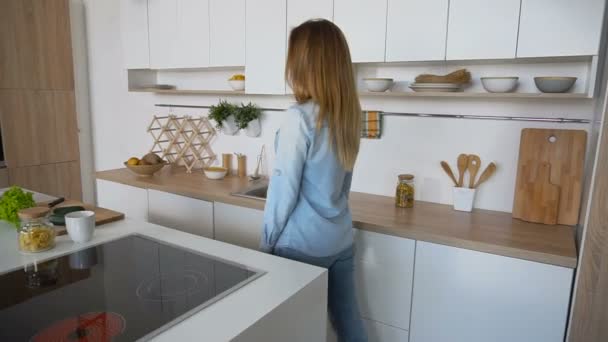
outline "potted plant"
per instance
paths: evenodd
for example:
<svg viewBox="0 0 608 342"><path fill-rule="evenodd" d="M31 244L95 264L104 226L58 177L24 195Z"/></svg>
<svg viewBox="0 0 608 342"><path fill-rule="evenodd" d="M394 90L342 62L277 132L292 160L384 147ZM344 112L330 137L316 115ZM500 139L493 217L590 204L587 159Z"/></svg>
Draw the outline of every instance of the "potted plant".
<svg viewBox="0 0 608 342"><path fill-rule="evenodd" d="M216 127L221 130L225 134L230 135L234 135L238 130L235 115L237 111L237 107L234 105L229 103L225 100L221 100L218 105L210 106L208 117L216 122Z"/></svg>
<svg viewBox="0 0 608 342"><path fill-rule="evenodd" d="M261 134L261 129L260 118L262 113L260 109L254 104L253 105L251 102L246 105L242 104L236 111L236 121L239 129L244 129L247 136L252 137L257 137Z"/></svg>

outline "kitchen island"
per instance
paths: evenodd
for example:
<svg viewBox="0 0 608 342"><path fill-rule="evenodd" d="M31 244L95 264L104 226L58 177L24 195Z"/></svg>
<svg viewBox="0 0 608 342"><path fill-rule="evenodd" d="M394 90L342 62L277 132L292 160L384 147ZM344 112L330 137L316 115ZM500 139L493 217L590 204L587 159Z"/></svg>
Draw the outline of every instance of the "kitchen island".
<svg viewBox="0 0 608 342"><path fill-rule="evenodd" d="M57 237L56 247L50 251L28 255L20 254L17 249L17 235L15 229L4 222L0 222L0 282L7 282L3 288L4 299L0 302L0 318L6 327L19 327L20 322L27 321L27 326L39 324L42 318L52 322L63 322L67 319L57 313L66 311L77 312L81 319L91 312L108 311L108 322L113 317L122 317L115 322L126 331L144 323L126 312L142 305L152 311L160 305L159 326L142 338L158 341L323 341L326 333L327 277L326 270L152 224L128 219L112 223L96 229L94 239L88 243L74 244L67 235ZM160 270L164 261L146 254L149 249L139 248L129 251L107 248L99 253L100 247L127 243L130 238L158 245L169 250L168 254L173 255L173 268L180 268L183 255L204 256L212 267L207 274L200 266L193 274L199 274L201 279L218 293L228 278L246 274L250 279L246 281L232 280L237 285L209 300L200 307L196 306L167 323L162 320L177 307L162 287L168 281L159 270L160 295L153 290L155 285L139 286L135 292L123 279L135 279L149 267ZM43 285L31 286L32 272L40 272L45 262L52 259L60 261L56 272L60 280L48 285L52 288L46 292ZM15 317L20 305L37 303L36 310L20 310L27 318ZM220 280L219 264L242 272L233 271ZM196 297L196 289L187 288L186 302ZM92 259L81 254L90 250L98 251ZM3 328L0 339L11 337L9 330ZM86 286L86 296L71 298L80 292ZM127 267L131 263L139 266L132 271ZM183 277L183 284L191 280L188 275ZM142 304L141 299L150 295L148 302ZM118 335L114 341L127 340ZM22 279L22 284L11 279Z"/></svg>

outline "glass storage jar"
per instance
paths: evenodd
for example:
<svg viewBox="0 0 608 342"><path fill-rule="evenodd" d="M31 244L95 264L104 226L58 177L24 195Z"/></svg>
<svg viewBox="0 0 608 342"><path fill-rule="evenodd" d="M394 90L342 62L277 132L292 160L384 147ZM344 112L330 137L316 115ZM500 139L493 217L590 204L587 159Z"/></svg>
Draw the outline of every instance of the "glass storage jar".
<svg viewBox="0 0 608 342"><path fill-rule="evenodd" d="M48 216L50 209L46 207L34 207L18 211L18 216L20 220L19 237L19 250L28 253L36 253L52 249L55 245L55 241L56 233L52 223L48 220Z"/></svg>
<svg viewBox="0 0 608 342"><path fill-rule="evenodd" d="M414 185L414 176L410 174L403 174L398 176L399 182L396 189L396 197L395 202L397 207L410 208L414 207L414 196L415 192Z"/></svg>

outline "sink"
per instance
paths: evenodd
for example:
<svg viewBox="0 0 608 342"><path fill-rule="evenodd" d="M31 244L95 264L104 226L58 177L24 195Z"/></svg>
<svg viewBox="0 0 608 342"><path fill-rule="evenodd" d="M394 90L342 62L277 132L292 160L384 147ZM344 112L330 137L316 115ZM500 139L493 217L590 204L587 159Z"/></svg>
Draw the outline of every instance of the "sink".
<svg viewBox="0 0 608 342"><path fill-rule="evenodd" d="M247 198L265 201L267 196L268 184L268 180L263 180L257 181L255 183L241 191L233 193L231 194L234 196Z"/></svg>

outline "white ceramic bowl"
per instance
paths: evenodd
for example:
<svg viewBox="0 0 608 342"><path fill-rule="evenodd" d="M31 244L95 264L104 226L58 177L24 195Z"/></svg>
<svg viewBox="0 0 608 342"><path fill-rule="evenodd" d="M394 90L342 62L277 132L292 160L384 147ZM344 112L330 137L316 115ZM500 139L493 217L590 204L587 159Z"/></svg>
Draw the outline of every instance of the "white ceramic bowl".
<svg viewBox="0 0 608 342"><path fill-rule="evenodd" d="M513 91L517 87L518 83L518 77L482 77L481 82L485 90L491 93L507 93Z"/></svg>
<svg viewBox="0 0 608 342"><path fill-rule="evenodd" d="M366 87L368 91L373 92L383 92L389 89L390 89L393 84L393 79L389 78L364 78L363 80Z"/></svg>
<svg viewBox="0 0 608 342"><path fill-rule="evenodd" d="M209 168L204 168L203 171L205 175L208 179L217 180L223 179L226 175L227 173L227 169L222 167L207 167Z"/></svg>
<svg viewBox="0 0 608 342"><path fill-rule="evenodd" d="M245 88L245 80L229 80L228 82L232 89L236 91L243 91Z"/></svg>
<svg viewBox="0 0 608 342"><path fill-rule="evenodd" d="M541 92L548 93L562 93L566 92L573 86L577 79L576 77L535 77L534 80L537 87Z"/></svg>

